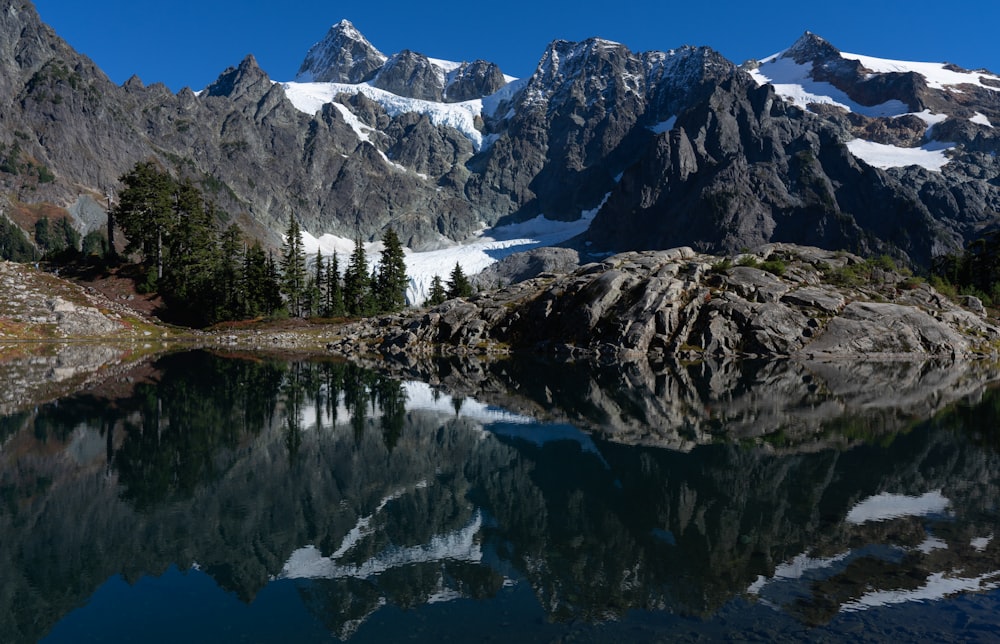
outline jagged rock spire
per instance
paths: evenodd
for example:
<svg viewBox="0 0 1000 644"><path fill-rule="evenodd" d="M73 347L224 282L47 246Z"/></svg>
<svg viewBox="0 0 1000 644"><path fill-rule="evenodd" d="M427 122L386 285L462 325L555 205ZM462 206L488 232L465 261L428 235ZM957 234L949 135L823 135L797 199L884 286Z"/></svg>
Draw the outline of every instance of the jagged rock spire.
<svg viewBox="0 0 1000 644"><path fill-rule="evenodd" d="M812 32L806 31L791 47L781 55L785 58L791 58L800 64L840 56L840 51L826 40Z"/></svg>
<svg viewBox="0 0 1000 644"><path fill-rule="evenodd" d="M374 47L354 26L351 22L345 19L332 27L323 40L315 44L308 52L296 76L296 80L303 82L333 82L356 83L369 79L379 70L388 58Z"/></svg>
<svg viewBox="0 0 1000 644"><path fill-rule="evenodd" d="M209 96L227 96L234 99L253 92L262 95L270 88L271 82L267 75L260 67L253 55L247 55L236 68L230 67L221 74L218 79L206 88L205 93Z"/></svg>

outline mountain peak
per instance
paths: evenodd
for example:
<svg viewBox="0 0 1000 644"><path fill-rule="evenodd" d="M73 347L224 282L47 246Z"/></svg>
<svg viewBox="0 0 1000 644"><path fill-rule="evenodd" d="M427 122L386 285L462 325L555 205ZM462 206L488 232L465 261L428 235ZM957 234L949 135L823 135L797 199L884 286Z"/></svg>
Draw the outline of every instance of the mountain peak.
<svg viewBox="0 0 1000 644"><path fill-rule="evenodd" d="M796 63L803 64L814 61L828 58L839 57L841 52L826 40L812 32L806 31L791 47L782 54L782 57L794 59Z"/></svg>
<svg viewBox="0 0 1000 644"><path fill-rule="evenodd" d="M262 95L270 85L270 81L266 73L261 68L252 54L246 56L237 67L230 67L221 74L218 79L205 89L205 94L209 96L227 96L234 99L247 94L255 87L264 90L257 92Z"/></svg>
<svg viewBox="0 0 1000 644"><path fill-rule="evenodd" d="M351 21L345 18L331 27L331 31L343 37L344 39L356 41L367 41L363 35L356 28Z"/></svg>
<svg viewBox="0 0 1000 644"><path fill-rule="evenodd" d="M324 38L310 48L296 76L296 80L302 82L333 82L356 83L367 80L376 73L387 60L386 56L374 47L349 20L345 19L332 26Z"/></svg>

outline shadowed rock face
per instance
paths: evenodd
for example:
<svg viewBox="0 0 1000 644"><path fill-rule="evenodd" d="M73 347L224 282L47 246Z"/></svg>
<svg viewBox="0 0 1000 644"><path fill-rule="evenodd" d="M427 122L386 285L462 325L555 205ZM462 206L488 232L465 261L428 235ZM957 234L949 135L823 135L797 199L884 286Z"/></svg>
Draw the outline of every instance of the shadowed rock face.
<svg viewBox="0 0 1000 644"><path fill-rule="evenodd" d="M978 314L958 307L922 282L911 281L851 255L789 245L773 245L734 260L696 254L690 248L616 255L563 275L547 274L465 300L453 300L430 310L349 326L330 348L350 354L373 348L387 355L442 352L491 353L519 350L540 351L566 357L597 357L603 360L754 356L787 356L864 359L889 358L966 357L992 349L990 342L1000 337L1000 330Z"/></svg>

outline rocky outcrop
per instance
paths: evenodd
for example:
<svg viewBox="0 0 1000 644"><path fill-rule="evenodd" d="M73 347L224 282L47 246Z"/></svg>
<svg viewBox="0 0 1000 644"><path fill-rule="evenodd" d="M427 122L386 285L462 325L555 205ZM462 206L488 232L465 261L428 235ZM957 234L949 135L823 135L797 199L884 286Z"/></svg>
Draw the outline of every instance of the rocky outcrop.
<svg viewBox="0 0 1000 644"><path fill-rule="evenodd" d="M470 63L463 63L455 70L449 74L448 81L442 99L449 102L458 102L472 100L491 96L507 84L507 80L498 65L488 61L476 60Z"/></svg>
<svg viewBox="0 0 1000 644"><path fill-rule="evenodd" d="M108 299L95 291L86 289L27 265L0 261L0 341L45 340L58 341L68 339L100 338L109 340L145 338L162 335L166 330L139 315L134 309Z"/></svg>
<svg viewBox="0 0 1000 644"><path fill-rule="evenodd" d="M401 96L430 101L441 101L444 93L444 77L440 70L424 55L408 50L403 50L389 58L372 81L374 86Z"/></svg>
<svg viewBox="0 0 1000 644"><path fill-rule="evenodd" d="M389 355L443 352L488 353L531 350L567 357L592 357L604 360L648 358L656 362L674 358L784 356L865 359L949 357L953 359L994 352L1000 329L979 314L958 307L921 281L851 255L792 245L771 245L733 259L697 254L689 248L619 254L562 275L548 274L466 300L456 299L426 311L399 317L363 322L347 329L330 348L350 353L372 348Z"/></svg>
<svg viewBox="0 0 1000 644"><path fill-rule="evenodd" d="M573 249L554 247L542 247L533 250L512 254L492 264L472 278L473 283L481 290L491 290L530 279L545 273L555 273L559 274L573 272L579 265L579 253Z"/></svg>

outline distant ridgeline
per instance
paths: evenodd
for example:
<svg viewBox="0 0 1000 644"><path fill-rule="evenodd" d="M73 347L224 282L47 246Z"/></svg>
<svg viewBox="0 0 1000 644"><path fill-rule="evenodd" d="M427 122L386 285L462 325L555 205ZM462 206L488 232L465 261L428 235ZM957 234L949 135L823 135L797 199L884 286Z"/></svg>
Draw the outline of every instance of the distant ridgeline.
<svg viewBox="0 0 1000 644"><path fill-rule="evenodd" d="M551 42L530 78L512 79L490 61L447 62L408 50L386 56L345 20L309 51L295 81L274 83L251 55L198 93L145 84L135 77L119 87L42 23L30 3L7 3L0 19L0 110L0 188L7 217L29 233L44 215L54 224L66 217L81 237L106 226L106 209L126 187L120 179L139 163L151 163L213 200L218 229L235 222L247 240L260 239L263 251L278 249L293 214L303 232L374 243L392 229L402 245L418 252L448 247L488 227L536 219L583 223L574 246L591 254L688 246L699 252L732 253L778 241L843 250L867 257L888 255L901 264L927 271L939 254L957 253L1000 222L1000 101L1000 76L950 65L886 60L846 53L810 32L778 55L738 66L706 46L638 53L603 39ZM3 256L31 257L22 240L4 231Z"/></svg>

